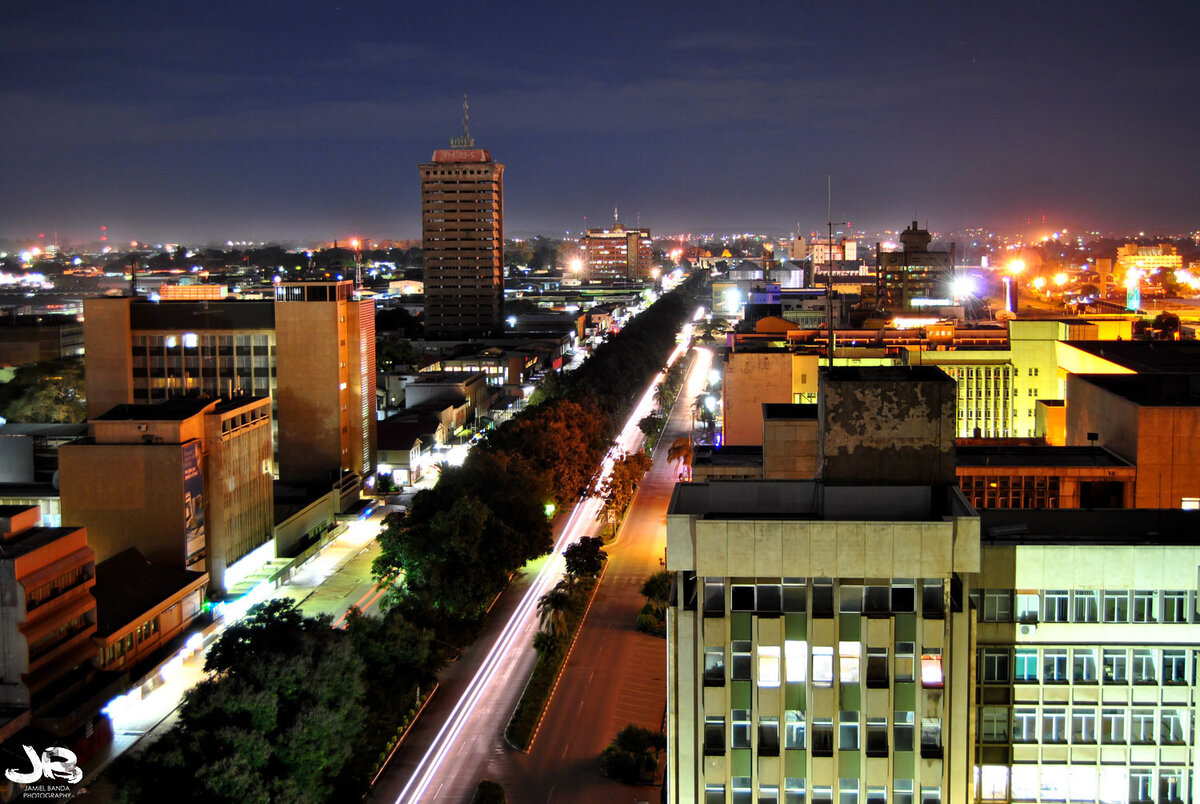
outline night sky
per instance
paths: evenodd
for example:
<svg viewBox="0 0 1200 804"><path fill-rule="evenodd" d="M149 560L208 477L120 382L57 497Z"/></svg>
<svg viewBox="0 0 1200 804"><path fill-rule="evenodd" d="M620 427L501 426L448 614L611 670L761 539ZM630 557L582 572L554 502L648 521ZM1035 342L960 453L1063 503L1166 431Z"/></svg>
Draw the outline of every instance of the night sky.
<svg viewBox="0 0 1200 804"><path fill-rule="evenodd" d="M611 221L614 203L627 223L639 220L657 232L808 231L826 222L826 174L834 174L834 218L868 229L901 227L915 217L941 231L979 224L1010 229L1045 214L1049 224L1119 231L1200 229L1200 5L1193 3L1030 2L878 3L743 2L737 3L327 2L67 2L6 2L0 27L0 96L6 117L0 131L0 238L48 232L91 241L106 224L113 241L420 237L418 165L460 131L462 93L469 90L471 135L506 167L506 232L557 234Z"/></svg>

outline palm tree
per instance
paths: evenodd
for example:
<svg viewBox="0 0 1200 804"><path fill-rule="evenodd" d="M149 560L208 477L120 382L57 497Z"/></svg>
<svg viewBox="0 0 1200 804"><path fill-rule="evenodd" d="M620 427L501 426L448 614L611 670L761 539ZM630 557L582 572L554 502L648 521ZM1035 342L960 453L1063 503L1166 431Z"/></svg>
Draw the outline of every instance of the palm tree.
<svg viewBox="0 0 1200 804"><path fill-rule="evenodd" d="M567 612L572 598L562 581L549 592L540 598L537 607L541 629L555 639L561 638L566 632Z"/></svg>
<svg viewBox="0 0 1200 804"><path fill-rule="evenodd" d="M668 391L666 390L665 381L656 386L653 396L653 401L656 408L659 412L664 412L668 401Z"/></svg>
<svg viewBox="0 0 1200 804"><path fill-rule="evenodd" d="M686 470L686 474L690 479L693 456L693 448L691 440L688 436L682 436L673 442L667 453L668 462L681 464L682 468Z"/></svg>

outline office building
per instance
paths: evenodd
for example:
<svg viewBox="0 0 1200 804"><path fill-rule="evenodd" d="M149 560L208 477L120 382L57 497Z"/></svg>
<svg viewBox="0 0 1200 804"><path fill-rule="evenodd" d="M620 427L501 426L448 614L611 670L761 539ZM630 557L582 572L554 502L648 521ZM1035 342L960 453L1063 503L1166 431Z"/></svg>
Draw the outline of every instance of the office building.
<svg viewBox="0 0 1200 804"><path fill-rule="evenodd" d="M355 299L352 281L281 283L273 300L150 301L139 297L104 297L85 300L86 375L89 417L95 419L118 405L150 403L178 397L271 396L274 407L275 446L280 480L302 485L326 485L346 471L366 480L373 475L375 459L375 370L374 301Z"/></svg>
<svg viewBox="0 0 1200 804"><path fill-rule="evenodd" d="M467 340L496 334L502 329L504 249L503 212L503 165L494 161L488 151L474 147L474 141L466 131L463 137L451 139L451 148L435 150L431 163L420 164L426 336L428 340Z"/></svg>
<svg viewBox="0 0 1200 804"><path fill-rule="evenodd" d="M877 305L880 310L898 313L924 309L949 306L955 262L955 247L952 243L949 251L931 251L928 247L933 238L927 230L919 228L917 220L900 234L899 249L885 250L876 243L876 266L877 274L876 291Z"/></svg>
<svg viewBox="0 0 1200 804"><path fill-rule="evenodd" d="M229 400L181 398L145 405L121 405L89 421L89 437L60 447L59 465L63 522L88 528L90 542L100 562L136 547L147 560L171 570L208 571L215 597L225 592L224 574L231 565L272 539L274 521L269 398L242 397Z"/></svg>
<svg viewBox="0 0 1200 804"><path fill-rule="evenodd" d="M643 281L653 278L654 265L653 261L650 230L646 228L628 228L618 222L610 228L589 228L580 240L580 246L584 256L584 278L590 281L614 282L625 281Z"/></svg>

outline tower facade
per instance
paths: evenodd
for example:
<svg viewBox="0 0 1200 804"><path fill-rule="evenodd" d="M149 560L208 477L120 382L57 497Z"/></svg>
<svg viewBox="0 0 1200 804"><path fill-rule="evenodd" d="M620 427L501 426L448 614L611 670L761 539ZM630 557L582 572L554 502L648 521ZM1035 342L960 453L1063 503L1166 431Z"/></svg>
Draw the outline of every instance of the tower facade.
<svg viewBox="0 0 1200 804"><path fill-rule="evenodd" d="M504 246L503 223L503 165L494 161L488 151L475 148L468 131L463 137L451 139L451 148L435 150L431 163L420 164L422 204L426 336L430 339L467 339L492 335L502 327Z"/></svg>
<svg viewBox="0 0 1200 804"><path fill-rule="evenodd" d="M580 241L583 253L587 279L606 281L638 281L648 279L652 276L653 264L650 229L628 228L617 222L612 229L588 229L585 236Z"/></svg>

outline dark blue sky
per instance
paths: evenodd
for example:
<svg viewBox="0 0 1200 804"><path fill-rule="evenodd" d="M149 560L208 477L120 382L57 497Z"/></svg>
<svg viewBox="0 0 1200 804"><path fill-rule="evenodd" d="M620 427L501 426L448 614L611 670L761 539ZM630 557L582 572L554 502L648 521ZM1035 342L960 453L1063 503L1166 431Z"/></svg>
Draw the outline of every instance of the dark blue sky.
<svg viewBox="0 0 1200 804"><path fill-rule="evenodd" d="M900 227L915 216L942 230L977 224L1005 227L1045 213L1050 223L1104 229L1200 229L1200 51L1196 44L1200 7L1192 3L1017 2L883 3L742 2L738 3L272 2L6 3L0 27L0 188L0 238L44 231L93 240L104 223L116 241L420 236L417 165L460 130L461 94L470 91L471 133L506 169L506 230L555 233L611 219L613 205L657 231L810 230L826 221L826 174L834 175L834 216L867 228Z"/></svg>

